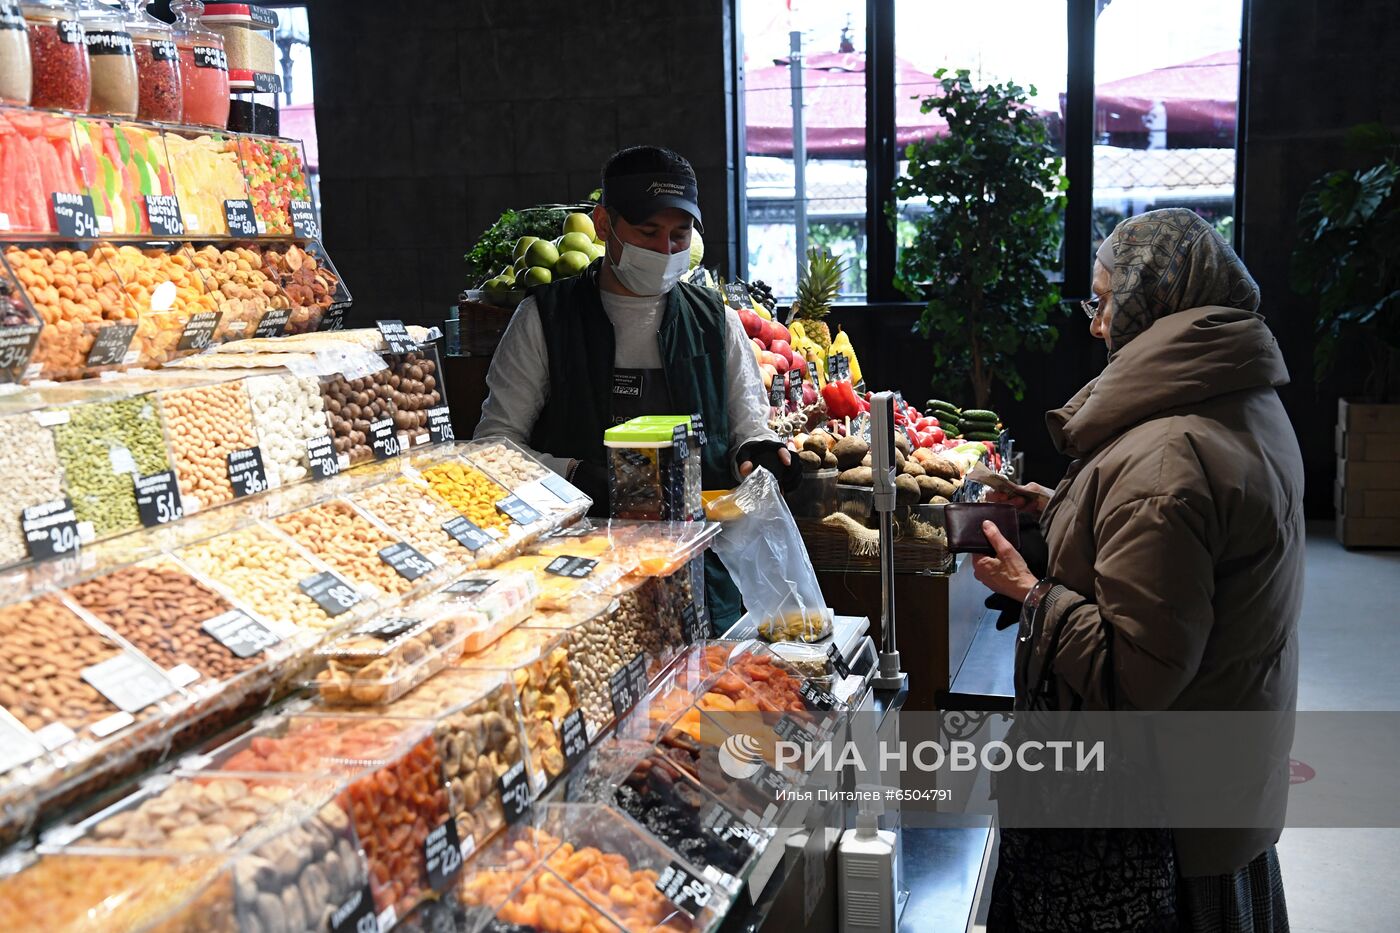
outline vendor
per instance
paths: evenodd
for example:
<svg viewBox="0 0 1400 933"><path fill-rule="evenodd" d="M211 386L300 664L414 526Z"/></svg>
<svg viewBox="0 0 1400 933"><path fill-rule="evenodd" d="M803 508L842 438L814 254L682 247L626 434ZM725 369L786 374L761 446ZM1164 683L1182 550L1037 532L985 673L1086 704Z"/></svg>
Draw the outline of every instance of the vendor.
<svg viewBox="0 0 1400 933"><path fill-rule="evenodd" d="M608 516L608 470L603 438L606 429L640 415L700 413L710 442L702 450L704 488L725 489L760 465L789 487L800 481L800 467L767 423L769 412L752 346L735 312L725 306L716 292L679 281L688 269L692 231L701 228L697 181L690 163L677 153L656 146L638 146L616 152L603 167L601 204L592 212L597 235L605 244L605 255L580 275L533 289L511 318L486 376L489 392L475 436L505 436L533 451L543 462L594 499L593 515ZM741 614L737 590L714 556L706 555L707 602L716 632L726 630Z"/></svg>

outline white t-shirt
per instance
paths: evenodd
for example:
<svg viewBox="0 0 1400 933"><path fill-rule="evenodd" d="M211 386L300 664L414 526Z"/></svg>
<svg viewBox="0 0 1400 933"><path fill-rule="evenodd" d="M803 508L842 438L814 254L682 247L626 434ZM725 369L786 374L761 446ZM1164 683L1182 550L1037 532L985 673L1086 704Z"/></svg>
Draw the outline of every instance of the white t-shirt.
<svg viewBox="0 0 1400 933"><path fill-rule="evenodd" d="M488 394L475 437L505 436L529 450L529 436L550 394L548 353L535 299L529 297L520 304L501 339L487 375ZM762 380L749 340L735 311L726 307L726 385L731 469L735 468L734 454L744 443L761 440L778 441L778 436L767 427L768 411ZM631 297L600 291L603 306L615 331L615 369L658 369L663 366L658 336L667 296ZM555 472L566 475L570 460L545 451L531 451Z"/></svg>

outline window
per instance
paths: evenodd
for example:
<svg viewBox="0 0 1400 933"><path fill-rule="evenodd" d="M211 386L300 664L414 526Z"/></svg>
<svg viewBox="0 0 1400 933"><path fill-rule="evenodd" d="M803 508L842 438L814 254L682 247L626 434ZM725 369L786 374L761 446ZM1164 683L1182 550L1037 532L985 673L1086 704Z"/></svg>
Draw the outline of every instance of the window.
<svg viewBox="0 0 1400 933"><path fill-rule="evenodd" d="M841 295L846 300L865 299L868 222L866 164L865 4L851 0L804 0L793 12L783 0L748 0L741 9L746 78L744 104L747 278L765 281L778 296L791 297L795 292L799 263L807 247L822 244L847 260L848 271ZM794 121L794 98L801 96L801 122Z"/></svg>
<svg viewBox="0 0 1400 933"><path fill-rule="evenodd" d="M1177 0L1168 6L1152 0L1112 0L1099 14L1095 31L1095 72L1093 238L1095 247L1124 217L1162 207L1188 207L1212 222L1228 241L1232 238L1234 220L1236 120L1239 81L1241 0Z"/></svg>
<svg viewBox="0 0 1400 933"><path fill-rule="evenodd" d="M941 132L938 113L921 114L918 101L938 88L933 71L966 68L976 79L1034 86L1033 105L1044 115L1067 163L1072 182L1066 214L1065 281L1069 298L1088 288L1088 256L1117 221L1133 213L1168 206L1187 206L1212 221L1227 239L1232 235L1235 209L1236 122L1243 0L978 0L741 0L738 24L746 74L743 136L747 267L739 275L765 281L782 297L794 293L801 243L822 243L852 260L843 300L899 300L891 280L897 251L908 239L917 204L894 205L901 223L890 233L883 198L903 165L906 144ZM803 116L800 141L793 121L792 32L800 34Z"/></svg>
<svg viewBox="0 0 1400 933"><path fill-rule="evenodd" d="M306 6L288 6L275 8L280 23L273 37L277 48L278 68L284 88L278 97L280 136L302 140L304 144L308 176L314 201L320 209L318 142L315 123L314 96L308 16Z"/></svg>

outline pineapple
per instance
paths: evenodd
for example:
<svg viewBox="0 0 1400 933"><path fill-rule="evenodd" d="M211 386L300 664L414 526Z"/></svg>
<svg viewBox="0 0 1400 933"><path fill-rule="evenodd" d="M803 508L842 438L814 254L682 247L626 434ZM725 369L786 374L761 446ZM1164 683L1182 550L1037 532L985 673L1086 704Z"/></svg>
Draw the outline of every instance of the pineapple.
<svg viewBox="0 0 1400 933"><path fill-rule="evenodd" d="M846 265L824 247L813 246L807 251L807 265L801 272L797 286L797 299L794 303L794 319L803 321L807 337L825 352L830 347L832 340L829 328L824 320L841 288Z"/></svg>

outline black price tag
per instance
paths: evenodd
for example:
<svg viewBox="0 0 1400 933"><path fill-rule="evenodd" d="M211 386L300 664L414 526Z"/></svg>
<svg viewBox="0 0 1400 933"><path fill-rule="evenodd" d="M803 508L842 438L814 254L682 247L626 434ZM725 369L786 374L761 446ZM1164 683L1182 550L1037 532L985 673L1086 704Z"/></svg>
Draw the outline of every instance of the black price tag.
<svg viewBox="0 0 1400 933"><path fill-rule="evenodd" d="M180 519L185 515L176 477L174 471L164 471L145 477L132 476L141 525L148 528L170 523Z"/></svg>
<svg viewBox="0 0 1400 933"><path fill-rule="evenodd" d="M765 764L760 766L758 771L747 780L766 797L774 798L791 788L791 784L783 774Z"/></svg>
<svg viewBox="0 0 1400 933"><path fill-rule="evenodd" d="M621 667L610 675L609 682L609 691L615 718L622 719L640 698L640 693L635 692L630 663Z"/></svg>
<svg viewBox="0 0 1400 933"><path fill-rule="evenodd" d="M802 369L795 369L788 372L787 401L793 408L801 408L803 401L803 388Z"/></svg>
<svg viewBox="0 0 1400 933"><path fill-rule="evenodd" d="M816 742L818 736L811 729L787 715L782 715L775 725L774 732L781 740L804 745L808 745Z"/></svg>
<svg viewBox="0 0 1400 933"><path fill-rule="evenodd" d="M541 484L558 499L567 504L571 504L584 498L584 493L579 490L558 474L551 471L541 480Z"/></svg>
<svg viewBox="0 0 1400 933"><path fill-rule="evenodd" d="M827 654L836 673L843 678L849 676L851 672L849 665L835 643L829 646Z"/></svg>
<svg viewBox="0 0 1400 933"><path fill-rule="evenodd" d="M335 910L330 919L330 933L378 933L379 929L372 892L367 881Z"/></svg>
<svg viewBox="0 0 1400 933"><path fill-rule="evenodd" d="M255 93L265 94L272 93L279 93L282 87L280 75L274 73L260 72L253 72L253 89Z"/></svg>
<svg viewBox="0 0 1400 933"><path fill-rule="evenodd" d="M80 543L75 514L70 500L65 498L22 509L21 527L24 534L29 555L36 560L48 559L77 551Z"/></svg>
<svg viewBox="0 0 1400 933"><path fill-rule="evenodd" d="M730 813L723 805L715 803L701 813L699 820L700 829L719 841L740 852L749 853L757 849L760 841L760 834L746 822Z"/></svg>
<svg viewBox="0 0 1400 933"><path fill-rule="evenodd" d="M51 199L59 236L64 239L83 240L96 238L100 232L92 198L88 195L63 192L52 192Z"/></svg>
<svg viewBox="0 0 1400 933"><path fill-rule="evenodd" d="M598 564L598 560L575 556L561 555L550 562L545 568L546 572L554 575L576 579L582 579L589 576Z"/></svg>
<svg viewBox="0 0 1400 933"><path fill-rule="evenodd" d="M685 644L693 644L707 638L706 625L693 601L682 609L682 631Z"/></svg>
<svg viewBox="0 0 1400 933"><path fill-rule="evenodd" d="M232 610L204 621L201 626L202 630L219 642L238 658L252 657L279 643L281 639L259 622L240 610Z"/></svg>
<svg viewBox="0 0 1400 933"><path fill-rule="evenodd" d="M445 405L427 410L429 439L431 443L455 442L455 435L451 420L449 408Z"/></svg>
<svg viewBox="0 0 1400 933"><path fill-rule="evenodd" d="M424 620L419 618L400 616L392 616L372 620L359 626L355 630L355 634L374 637L386 641L391 641L421 626Z"/></svg>
<svg viewBox="0 0 1400 933"><path fill-rule="evenodd" d="M344 329L346 312L350 306L349 302L339 302L331 305L322 318L317 331L336 331Z"/></svg>
<svg viewBox="0 0 1400 933"><path fill-rule="evenodd" d="M174 688L162 672L138 658L123 652L105 661L82 669L81 677L114 705L125 712L134 714L174 692Z"/></svg>
<svg viewBox="0 0 1400 933"><path fill-rule="evenodd" d="M782 409L784 404L786 381L786 373L775 374L770 385L769 398L770 407Z"/></svg>
<svg viewBox="0 0 1400 933"><path fill-rule="evenodd" d="M838 702L833 695L808 681L803 683L799 689L799 693L805 701L820 711L830 711L836 709Z"/></svg>
<svg viewBox="0 0 1400 933"><path fill-rule="evenodd" d="M375 323L387 347L389 353L398 355L410 353L418 349L417 343L410 337L402 320L380 320Z"/></svg>
<svg viewBox="0 0 1400 933"><path fill-rule="evenodd" d="M681 462L687 460L690 454L689 445L689 428L687 424L678 424L673 428L672 439L672 448L675 460Z"/></svg>
<svg viewBox="0 0 1400 933"><path fill-rule="evenodd" d="M514 522L521 525L529 525L540 520L541 516L536 510L515 496L510 496L499 501L495 504L498 511L506 515Z"/></svg>
<svg viewBox="0 0 1400 933"><path fill-rule="evenodd" d="M530 782L525 770L524 762L520 761L499 777L498 785L501 800L507 822L513 824L528 810L531 800L531 791Z"/></svg>
<svg viewBox="0 0 1400 933"><path fill-rule="evenodd" d="M424 838L423 851L429 886L436 891L444 891L464 863L458 836L455 817L450 817L432 831Z"/></svg>
<svg viewBox="0 0 1400 933"><path fill-rule="evenodd" d="M186 231L177 197L172 195L145 195L145 201L152 234L158 237L180 237L185 235Z"/></svg>
<svg viewBox="0 0 1400 933"><path fill-rule="evenodd" d="M109 324L99 330L87 358L87 366L94 367L114 365L123 363L137 328L137 324Z"/></svg>
<svg viewBox="0 0 1400 933"><path fill-rule="evenodd" d="M695 413L690 416L691 428L695 435L699 446L703 447L707 445L707 435L704 428L704 423L702 415L698 413Z"/></svg>
<svg viewBox="0 0 1400 933"><path fill-rule="evenodd" d="M458 581L446 588L446 592L459 595L478 595L485 592L497 583L497 579L489 578L472 578Z"/></svg>
<svg viewBox="0 0 1400 933"><path fill-rule="evenodd" d="M259 446L230 452L227 456L228 475L236 498L262 493L270 487Z"/></svg>
<svg viewBox="0 0 1400 933"><path fill-rule="evenodd" d="M385 460L398 456L400 452L400 444L394 426L393 420L387 418L370 423L370 442L373 453L377 460Z"/></svg>
<svg viewBox="0 0 1400 933"><path fill-rule="evenodd" d="M229 237L237 237L252 238L258 236L258 231L252 202L245 199L230 199L223 202Z"/></svg>
<svg viewBox="0 0 1400 933"><path fill-rule="evenodd" d="M661 871L654 887L682 912L692 919L699 915L708 905L713 895L713 890L707 882L691 873L675 861L671 861L669 865Z"/></svg>
<svg viewBox="0 0 1400 933"><path fill-rule="evenodd" d="M201 351L209 347L222 315L220 311L198 312L190 317L187 322L177 347L178 351Z"/></svg>
<svg viewBox="0 0 1400 933"><path fill-rule="evenodd" d="M448 534L464 547L473 552L477 551L493 542L493 538L467 518L460 516L443 523L442 527Z"/></svg>
<svg viewBox="0 0 1400 933"><path fill-rule="evenodd" d="M309 439L306 445L308 460L313 478L320 480L328 479L338 475L341 470L339 456L335 450L333 438L327 435Z"/></svg>
<svg viewBox="0 0 1400 933"><path fill-rule="evenodd" d="M290 308L268 310L259 322L252 336L259 338L275 337L282 335L289 321L292 312Z"/></svg>
<svg viewBox="0 0 1400 933"><path fill-rule="evenodd" d="M560 726L559 737L567 768L572 768L582 757L587 750L588 744L588 738L581 709L576 709L565 717Z"/></svg>
<svg viewBox="0 0 1400 933"><path fill-rule="evenodd" d="M639 652L628 664L626 668L631 682L631 686L636 700L640 700L647 690L648 684L647 671L645 655Z"/></svg>
<svg viewBox="0 0 1400 933"><path fill-rule="evenodd" d="M38 324L23 324L0 329L0 370L12 370L22 372L28 365L37 342L42 325Z"/></svg>
<svg viewBox="0 0 1400 933"><path fill-rule="evenodd" d="M809 378L814 388L819 388L820 386L818 365L816 361L809 361L807 365Z"/></svg>
<svg viewBox="0 0 1400 933"><path fill-rule="evenodd" d="M378 550L380 559L406 580L413 581L434 570L436 565L411 545L405 542L399 542Z"/></svg>
<svg viewBox="0 0 1400 933"><path fill-rule="evenodd" d="M247 9L250 20L254 23L264 26L271 27L275 30L279 24L279 19L276 11L259 6L249 5Z"/></svg>
<svg viewBox="0 0 1400 933"><path fill-rule="evenodd" d="M225 50L219 47L197 45L193 47L192 58L196 68L216 69L227 72L228 68L227 58Z"/></svg>
<svg viewBox="0 0 1400 933"><path fill-rule="evenodd" d="M361 602L361 595L356 589L329 571L315 574L299 582L299 587L303 593L312 599L330 616L337 616L352 608Z"/></svg>

